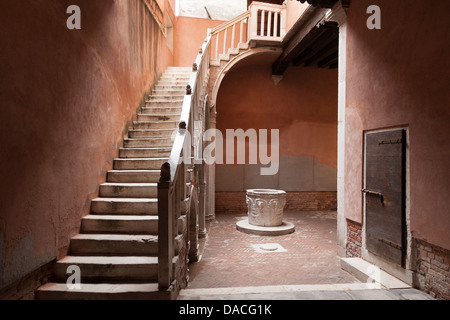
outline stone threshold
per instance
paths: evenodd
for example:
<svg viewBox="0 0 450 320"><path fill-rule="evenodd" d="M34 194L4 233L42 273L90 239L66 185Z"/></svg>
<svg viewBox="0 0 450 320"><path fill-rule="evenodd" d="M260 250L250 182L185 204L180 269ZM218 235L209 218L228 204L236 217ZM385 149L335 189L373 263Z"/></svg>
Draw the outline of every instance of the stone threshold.
<svg viewBox="0 0 450 320"><path fill-rule="evenodd" d="M380 285L365 283L347 283L343 284L316 284L294 285L259 286L236 287L218 288L206 288L186 289L180 290L179 298L187 298L197 296L226 295L235 294L247 294L270 293L306 292L315 291L352 291L357 290L380 289L385 289Z"/></svg>
<svg viewBox="0 0 450 320"><path fill-rule="evenodd" d="M373 285L378 283L383 289L402 289L411 288L411 286L377 267L377 266L366 261L361 258L340 258L342 269L353 275L357 279L367 284Z"/></svg>

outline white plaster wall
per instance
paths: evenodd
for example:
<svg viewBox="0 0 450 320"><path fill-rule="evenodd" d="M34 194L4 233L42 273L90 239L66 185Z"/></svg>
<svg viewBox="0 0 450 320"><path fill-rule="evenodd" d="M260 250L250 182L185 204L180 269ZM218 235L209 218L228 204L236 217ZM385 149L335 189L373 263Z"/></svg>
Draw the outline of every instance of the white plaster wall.
<svg viewBox="0 0 450 320"><path fill-rule="evenodd" d="M179 16L191 17L209 19L208 15L205 9L205 5L206 6L211 16L211 20L229 20L239 15L247 10L247 0L177 0L177 10L176 14Z"/></svg>

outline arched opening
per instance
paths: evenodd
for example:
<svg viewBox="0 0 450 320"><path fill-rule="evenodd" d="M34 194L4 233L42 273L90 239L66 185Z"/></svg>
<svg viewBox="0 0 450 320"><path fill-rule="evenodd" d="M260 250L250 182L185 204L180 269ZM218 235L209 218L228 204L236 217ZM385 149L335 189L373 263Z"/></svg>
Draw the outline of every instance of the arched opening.
<svg viewBox="0 0 450 320"><path fill-rule="evenodd" d="M275 84L272 78L272 67L280 53L265 51L239 59L225 67L222 75L218 75L212 104L216 112L215 126L224 136L224 164L215 164L215 219L209 223L208 240L202 260L190 267L191 288L237 287L248 286L352 283L357 280L340 268L336 250L337 131L338 69L325 69L300 66L287 69L281 82ZM236 230L235 222L247 216L246 189L267 188L284 190L288 193L284 218L297 224L294 234L272 237L263 237L244 234ZM259 155L260 130L279 130L279 157L278 170L272 175L261 175L260 169L267 166L260 163L250 163L250 138L245 142L245 163L238 163L236 142L234 146L234 163L227 163L226 130L256 130ZM269 133L267 151L269 155L274 137Z"/></svg>

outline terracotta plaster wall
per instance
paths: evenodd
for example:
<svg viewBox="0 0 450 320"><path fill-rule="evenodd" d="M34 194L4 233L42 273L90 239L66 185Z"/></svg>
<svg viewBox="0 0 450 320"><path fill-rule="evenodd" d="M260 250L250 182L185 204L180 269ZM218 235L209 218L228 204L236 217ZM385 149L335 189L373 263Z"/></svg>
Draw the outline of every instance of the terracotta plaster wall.
<svg viewBox="0 0 450 320"><path fill-rule="evenodd" d="M246 156L246 165L237 165L237 151L235 142L234 165L218 165L216 188L220 191L242 191L249 188L281 188L288 191L336 191L337 143L337 71L328 69L292 67L287 70L282 81L276 86L271 79L271 65L277 55L264 54L248 58L231 69L222 81L217 98L217 127L226 138L226 129L267 129L269 133L269 153L272 139L270 129L279 129L279 153L280 157L279 170L275 175L260 176L259 165L248 165L249 144L247 139ZM226 147L224 143L224 162L226 158Z"/></svg>
<svg viewBox="0 0 450 320"><path fill-rule="evenodd" d="M192 66L207 35L208 28L213 28L225 22L224 21L180 16L176 18L174 37L174 66L183 66L188 67Z"/></svg>
<svg viewBox="0 0 450 320"><path fill-rule="evenodd" d="M400 1L380 0L372 1L362 0L353 2L348 12L347 33L347 67L346 80L347 84L345 160L345 217L356 222L362 223L362 199L361 194L363 166L363 131L368 130L401 126L409 127L410 197L410 228L413 236L447 249L450 249L450 199L448 195L450 188L450 172L449 168L450 150L448 143L450 132L450 96L448 92L450 63L450 21L448 17L450 2L446 0L429 1L419 0L404 3ZM369 30L366 26L367 15L365 10L373 3L381 8L381 30Z"/></svg>
<svg viewBox="0 0 450 320"><path fill-rule="evenodd" d="M122 135L144 96L172 59L159 28L141 0L117 1L66 0L52 1L44 0L22 1L6 0L0 2L0 99L1 103L0 134L1 155L0 162L0 289L54 259L66 254L70 237L78 232L81 217L89 212L90 199L97 196L99 184L104 181L106 171L112 167L112 161L122 140ZM67 7L74 4L81 8L81 30L66 29Z"/></svg>
<svg viewBox="0 0 450 320"><path fill-rule="evenodd" d="M280 155L297 156L312 156L322 163L335 168L337 164L337 70L296 67L290 67L286 72L281 82L277 86L273 82L271 76L271 55L260 55L248 60L237 66L228 73L221 84L217 99L217 128L225 134L226 129L269 129L280 129Z"/></svg>

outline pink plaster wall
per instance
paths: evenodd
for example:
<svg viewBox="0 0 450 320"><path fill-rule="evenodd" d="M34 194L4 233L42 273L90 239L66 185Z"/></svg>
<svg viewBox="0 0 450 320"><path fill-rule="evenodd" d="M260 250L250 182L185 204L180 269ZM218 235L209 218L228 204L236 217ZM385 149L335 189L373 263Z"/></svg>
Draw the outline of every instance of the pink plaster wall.
<svg viewBox="0 0 450 320"><path fill-rule="evenodd" d="M66 255L70 237L78 232L81 217L89 212L90 199L97 196L99 184L104 181L106 172L111 167L124 131L144 96L167 66L173 63L161 32L141 0L120 1L104 0L50 1L46 0L20 1L0 1L0 71L1 128L0 141L1 148L0 167L0 288L54 259ZM66 27L66 8L74 3L81 8L82 30L69 31Z"/></svg>
<svg viewBox="0 0 450 320"><path fill-rule="evenodd" d="M413 236L450 250L450 199L448 195L450 188L450 172L449 168L450 150L447 143L450 136L450 96L448 92L450 81L450 21L448 17L450 2L446 0L429 1L421 0L407 2L384 0L355 0L348 11L347 58L347 87L345 165L345 218L362 223L362 200L361 196L362 178L363 130L405 126L409 128L411 229ZM366 26L366 8L373 3L381 8L382 30L369 30Z"/></svg>

